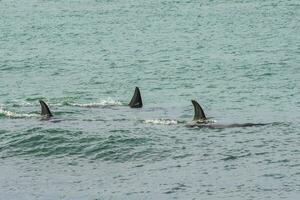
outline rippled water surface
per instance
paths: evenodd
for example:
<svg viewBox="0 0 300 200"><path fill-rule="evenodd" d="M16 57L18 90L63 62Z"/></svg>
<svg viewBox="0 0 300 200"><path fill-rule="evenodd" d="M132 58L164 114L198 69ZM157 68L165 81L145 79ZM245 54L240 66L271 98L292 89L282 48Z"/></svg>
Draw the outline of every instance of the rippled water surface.
<svg viewBox="0 0 300 200"><path fill-rule="evenodd" d="M177 1L167 0L146 1L88 0L65 1L53 0L0 0L0 199L64 199L68 200L105 199L288 199L298 200L300 196L300 113L300 64L300 3L296 0L283 1L275 0L260 1L190 0ZM199 101L208 116L217 124L246 123L267 123L263 126L216 129L187 127L194 115L191 99ZM131 109L127 106L136 85L140 87L144 105L143 109ZM55 117L50 120L41 120L38 99L46 101Z"/></svg>

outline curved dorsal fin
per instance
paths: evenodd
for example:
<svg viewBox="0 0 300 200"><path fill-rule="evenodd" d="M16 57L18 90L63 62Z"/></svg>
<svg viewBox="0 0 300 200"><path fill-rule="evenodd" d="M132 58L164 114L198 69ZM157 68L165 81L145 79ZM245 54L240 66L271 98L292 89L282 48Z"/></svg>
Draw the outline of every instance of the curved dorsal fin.
<svg viewBox="0 0 300 200"><path fill-rule="evenodd" d="M135 90L134 94L129 104L130 107L133 108L141 108L143 105L141 96L140 91L138 87L136 87Z"/></svg>
<svg viewBox="0 0 300 200"><path fill-rule="evenodd" d="M52 117L53 116L49 108L45 102L41 100L39 100L39 102L41 106L41 115L49 117Z"/></svg>
<svg viewBox="0 0 300 200"><path fill-rule="evenodd" d="M203 110L197 101L193 100L191 100L194 107L194 112L195 112L193 121L194 120L205 120L206 118L205 114Z"/></svg>

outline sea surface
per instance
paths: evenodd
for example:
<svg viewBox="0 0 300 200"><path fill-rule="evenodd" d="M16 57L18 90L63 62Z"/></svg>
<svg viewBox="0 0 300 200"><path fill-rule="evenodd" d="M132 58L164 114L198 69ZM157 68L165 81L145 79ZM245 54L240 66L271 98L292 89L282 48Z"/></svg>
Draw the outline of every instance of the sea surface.
<svg viewBox="0 0 300 200"><path fill-rule="evenodd" d="M145 199L223 199L233 200L300 199L300 1L294 0L89 0L0 0L0 200L77 200L124 199L136 200ZM267 123L263 126L216 129L186 127L193 119L194 112L191 99L197 100L214 123L219 124L246 123ZM132 109L127 106L137 85L141 89L144 106L140 109ZM52 120L41 120L39 98L47 102L54 116Z"/></svg>

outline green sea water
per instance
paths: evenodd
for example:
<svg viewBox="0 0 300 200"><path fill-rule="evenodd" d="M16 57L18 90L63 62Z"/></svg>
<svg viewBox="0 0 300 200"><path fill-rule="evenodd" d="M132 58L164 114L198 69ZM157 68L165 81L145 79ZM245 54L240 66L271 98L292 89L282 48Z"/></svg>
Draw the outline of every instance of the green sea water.
<svg viewBox="0 0 300 200"><path fill-rule="evenodd" d="M299 199L300 195L300 84L300 2L296 0L229 0L184 0L180 1L164 0L84 0L20 0L0 0L0 199L26 199L30 200L59 199L73 200L118 199L228 199L232 200L249 199ZM185 127L193 118L194 111L190 99L195 99L200 103L208 117L218 124L245 123L268 123L265 126L217 129ZM127 106L136 86L140 87L144 105L143 109L131 109ZM41 120L39 98L47 102L54 116L53 120Z"/></svg>

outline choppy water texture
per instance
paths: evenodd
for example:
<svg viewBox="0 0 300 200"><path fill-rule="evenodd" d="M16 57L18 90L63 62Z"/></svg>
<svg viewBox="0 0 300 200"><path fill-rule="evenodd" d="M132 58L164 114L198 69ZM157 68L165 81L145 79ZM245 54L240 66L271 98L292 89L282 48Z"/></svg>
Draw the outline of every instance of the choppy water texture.
<svg viewBox="0 0 300 200"><path fill-rule="evenodd" d="M60 199L75 200L98 199L255 199L299 199L300 193L300 116L299 112L300 104L299 76L300 72L300 4L298 0L251 0L228 1L222 0L185 0L181 1L163 0L131 0L127 1L107 0L82 0L70 1L48 0L0 0L0 183L0 199ZM190 128L184 126L193 118L192 98L199 101L210 118L220 124L241 123L270 123L266 126L226 129ZM144 109L131 109L126 106L133 93L135 86L139 86L143 97ZM56 119L51 121L40 121L38 99L46 100Z"/></svg>

